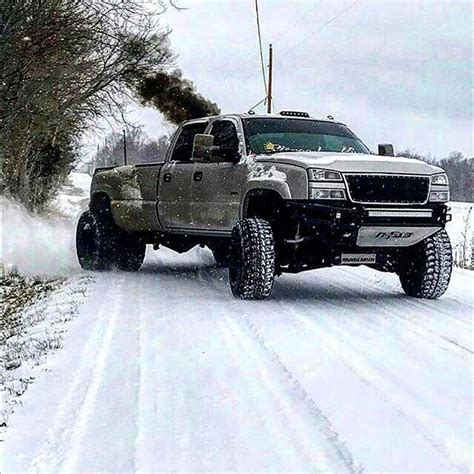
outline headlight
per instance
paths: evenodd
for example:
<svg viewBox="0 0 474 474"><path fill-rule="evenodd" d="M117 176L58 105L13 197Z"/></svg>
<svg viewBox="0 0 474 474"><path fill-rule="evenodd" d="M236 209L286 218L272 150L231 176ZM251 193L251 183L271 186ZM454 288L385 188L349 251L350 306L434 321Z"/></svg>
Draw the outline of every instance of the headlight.
<svg viewBox="0 0 474 474"><path fill-rule="evenodd" d="M314 188L310 188L309 193L310 199L333 200L345 200L346 198L345 191L342 189L330 189Z"/></svg>
<svg viewBox="0 0 474 474"><path fill-rule="evenodd" d="M449 201L450 197L450 195L449 191L431 191L430 194L430 199L428 199L432 202L445 202Z"/></svg>
<svg viewBox="0 0 474 474"><path fill-rule="evenodd" d="M342 181L342 176L340 172L330 170L314 169L308 169L309 177L309 181Z"/></svg>
<svg viewBox="0 0 474 474"><path fill-rule="evenodd" d="M431 176L431 184L434 185L448 185L449 183L446 173L441 173L443 174L439 174Z"/></svg>

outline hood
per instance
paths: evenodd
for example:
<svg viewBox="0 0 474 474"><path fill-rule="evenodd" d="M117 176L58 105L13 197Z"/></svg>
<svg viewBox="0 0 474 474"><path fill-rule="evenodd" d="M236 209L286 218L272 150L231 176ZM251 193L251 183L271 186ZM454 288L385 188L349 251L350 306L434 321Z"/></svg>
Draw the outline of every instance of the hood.
<svg viewBox="0 0 474 474"><path fill-rule="evenodd" d="M368 154L348 153L308 152L283 152L270 155L260 155L256 157L257 162L279 163L300 166L306 168L319 168L333 170L342 172L371 173L416 174L429 175L445 172L444 170L436 166L429 165L423 161L409 158L372 155Z"/></svg>

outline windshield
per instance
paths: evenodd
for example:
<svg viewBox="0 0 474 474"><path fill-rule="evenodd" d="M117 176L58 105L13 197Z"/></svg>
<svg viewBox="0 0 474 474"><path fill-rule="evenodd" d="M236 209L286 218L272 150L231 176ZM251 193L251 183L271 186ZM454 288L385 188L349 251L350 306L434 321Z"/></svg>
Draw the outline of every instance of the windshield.
<svg viewBox="0 0 474 474"><path fill-rule="evenodd" d="M248 118L243 120L246 132L248 145L251 152L258 154L269 154L283 152L320 151L325 152L370 153L367 148L346 126L336 123L313 120L305 120L289 118Z"/></svg>

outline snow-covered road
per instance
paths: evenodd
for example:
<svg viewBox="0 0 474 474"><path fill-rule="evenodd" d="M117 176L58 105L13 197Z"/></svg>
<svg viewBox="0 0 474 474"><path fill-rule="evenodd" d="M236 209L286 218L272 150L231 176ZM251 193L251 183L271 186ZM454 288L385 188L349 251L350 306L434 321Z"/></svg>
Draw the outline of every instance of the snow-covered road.
<svg viewBox="0 0 474 474"><path fill-rule="evenodd" d="M416 300L403 296L395 277L363 268L335 268L279 278L271 300L257 302L239 301L229 294L226 271L213 267L211 255L199 250L180 256L164 248L148 258L142 270L135 274L116 273L98 274L79 316L70 324L63 350L55 355L51 370L40 377L23 397L23 405L13 414L3 448L3 472L22 471L65 472L200 471L328 471L467 472L471 469L472 443L473 272L456 270L449 292L438 301Z"/></svg>

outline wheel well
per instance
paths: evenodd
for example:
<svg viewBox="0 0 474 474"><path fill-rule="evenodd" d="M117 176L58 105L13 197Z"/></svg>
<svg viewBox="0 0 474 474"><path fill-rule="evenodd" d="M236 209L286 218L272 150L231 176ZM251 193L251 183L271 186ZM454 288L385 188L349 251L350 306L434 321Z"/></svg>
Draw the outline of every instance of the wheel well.
<svg viewBox="0 0 474 474"><path fill-rule="evenodd" d="M251 192L247 195L244 210L244 217L259 217L268 221L272 227L272 228L285 221L286 213L286 209L284 201L278 192L270 190L256 190Z"/></svg>
<svg viewBox="0 0 474 474"><path fill-rule="evenodd" d="M94 211L98 213L104 213L111 214L111 209L110 198L106 193L102 192L94 193L91 199L89 205L90 210Z"/></svg>

